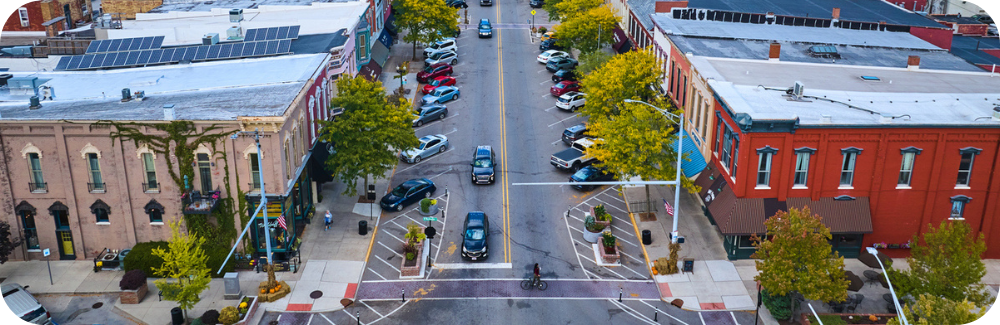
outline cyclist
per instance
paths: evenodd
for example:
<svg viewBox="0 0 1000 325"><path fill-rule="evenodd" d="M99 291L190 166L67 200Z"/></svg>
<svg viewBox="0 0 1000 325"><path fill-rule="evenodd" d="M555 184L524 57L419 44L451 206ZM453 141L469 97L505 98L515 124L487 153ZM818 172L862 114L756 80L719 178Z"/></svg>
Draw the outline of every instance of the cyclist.
<svg viewBox="0 0 1000 325"><path fill-rule="evenodd" d="M540 268L538 263L536 263L534 264L533 275L534 273L533 283L537 285L539 283L540 279Z"/></svg>
<svg viewBox="0 0 1000 325"><path fill-rule="evenodd" d="M324 220L325 224L325 230L329 230L331 222L332 222L332 214L328 209L325 214Z"/></svg>

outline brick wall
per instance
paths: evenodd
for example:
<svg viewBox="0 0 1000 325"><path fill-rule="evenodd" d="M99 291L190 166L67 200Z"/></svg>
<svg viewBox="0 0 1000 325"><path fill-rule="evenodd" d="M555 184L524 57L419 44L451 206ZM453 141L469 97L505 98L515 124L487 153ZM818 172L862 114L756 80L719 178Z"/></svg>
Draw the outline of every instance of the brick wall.
<svg viewBox="0 0 1000 325"><path fill-rule="evenodd" d="M102 3L103 13L124 13L126 19L135 19L135 13L144 13L162 5L163 1L161 0L103 0Z"/></svg>

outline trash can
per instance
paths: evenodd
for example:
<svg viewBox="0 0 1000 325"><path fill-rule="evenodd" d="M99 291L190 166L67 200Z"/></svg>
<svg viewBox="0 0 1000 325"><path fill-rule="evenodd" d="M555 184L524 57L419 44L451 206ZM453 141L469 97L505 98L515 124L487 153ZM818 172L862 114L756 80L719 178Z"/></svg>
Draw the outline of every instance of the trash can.
<svg viewBox="0 0 1000 325"><path fill-rule="evenodd" d="M358 233L363 236L367 234L368 232L368 225L367 221L363 220L362 219L359 223Z"/></svg>
<svg viewBox="0 0 1000 325"><path fill-rule="evenodd" d="M651 239L651 231L649 230L642 230L641 235L642 233L642 243L645 245L650 245L652 240Z"/></svg>
<svg viewBox="0 0 1000 325"><path fill-rule="evenodd" d="M170 313L171 313L172 324L175 325L180 325L185 323L185 320L183 314L182 309L178 307L173 307L175 308L172 308Z"/></svg>

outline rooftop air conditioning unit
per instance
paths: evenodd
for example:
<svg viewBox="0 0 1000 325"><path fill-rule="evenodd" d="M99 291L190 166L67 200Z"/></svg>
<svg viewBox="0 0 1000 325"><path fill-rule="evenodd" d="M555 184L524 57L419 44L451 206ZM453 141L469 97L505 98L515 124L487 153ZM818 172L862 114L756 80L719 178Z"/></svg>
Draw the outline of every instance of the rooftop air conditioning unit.
<svg viewBox="0 0 1000 325"><path fill-rule="evenodd" d="M214 45L218 43L219 41L219 34L217 33L209 33L204 36L203 41L203 45Z"/></svg>
<svg viewBox="0 0 1000 325"><path fill-rule="evenodd" d="M793 88L792 93L792 95L796 97L797 98L799 98L803 96L804 89L804 85L801 81L796 81Z"/></svg>
<svg viewBox="0 0 1000 325"><path fill-rule="evenodd" d="M232 26L231 28L227 29L227 39L230 40L242 40L243 38L242 31L241 27L237 26Z"/></svg>
<svg viewBox="0 0 1000 325"><path fill-rule="evenodd" d="M229 14L230 22L237 23L242 21L243 19L243 9L230 9Z"/></svg>

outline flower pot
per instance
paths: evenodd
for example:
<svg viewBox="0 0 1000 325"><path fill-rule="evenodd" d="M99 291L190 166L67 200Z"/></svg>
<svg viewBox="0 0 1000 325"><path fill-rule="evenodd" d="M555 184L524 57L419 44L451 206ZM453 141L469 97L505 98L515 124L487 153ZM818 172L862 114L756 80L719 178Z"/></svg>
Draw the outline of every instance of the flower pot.
<svg viewBox="0 0 1000 325"><path fill-rule="evenodd" d="M604 225L604 230L606 230L610 229L611 225L611 221L602 221L597 219L597 215L595 211L594 206L590 206L590 214L594 216L595 218L595 223L599 224ZM610 215L609 212L608 215ZM613 219L613 218L614 217L610 218Z"/></svg>
<svg viewBox="0 0 1000 325"><path fill-rule="evenodd" d="M427 212L423 211L422 209L418 209L418 210L421 215L430 216L437 214L439 212L439 208L437 204L433 204L435 205L430 205Z"/></svg>
<svg viewBox="0 0 1000 325"><path fill-rule="evenodd" d="M148 291L148 284L144 283L143 285L138 288L134 290L122 290L120 296L120 300L122 304L139 304L144 298Z"/></svg>
<svg viewBox="0 0 1000 325"><path fill-rule="evenodd" d="M597 243L600 239L602 235L603 229L597 232L592 232L587 229L585 221L584 226L583 236L586 241L590 243ZM584 220L586 220L591 214L585 212Z"/></svg>
<svg viewBox="0 0 1000 325"><path fill-rule="evenodd" d="M242 315L241 319L233 325L246 325L248 321L252 319L257 309L258 305L258 301L257 296L250 296L252 299L250 303L248 303L248 308L246 313ZM240 300L242 301L242 297Z"/></svg>
<svg viewBox="0 0 1000 325"><path fill-rule="evenodd" d="M616 247L612 246L608 247L608 246L601 245L600 250L602 260L604 263L611 264L618 263L620 258L620 254Z"/></svg>

